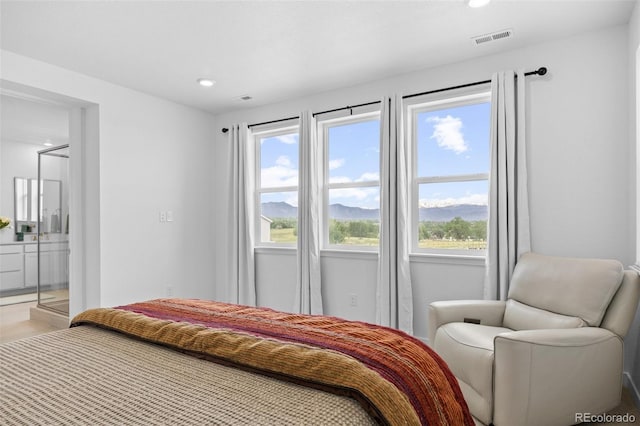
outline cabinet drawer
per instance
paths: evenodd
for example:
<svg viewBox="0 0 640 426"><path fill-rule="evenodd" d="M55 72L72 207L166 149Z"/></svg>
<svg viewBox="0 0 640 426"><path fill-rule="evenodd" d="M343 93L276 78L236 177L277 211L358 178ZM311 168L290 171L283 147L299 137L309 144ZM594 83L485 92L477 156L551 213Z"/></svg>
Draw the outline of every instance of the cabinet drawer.
<svg viewBox="0 0 640 426"><path fill-rule="evenodd" d="M24 287L24 275L22 271L13 271L11 272L0 272L0 290L6 290L11 289L20 288Z"/></svg>
<svg viewBox="0 0 640 426"><path fill-rule="evenodd" d="M21 244L13 244L9 245L4 245L0 246L0 255L3 254L23 253L23 245Z"/></svg>
<svg viewBox="0 0 640 426"><path fill-rule="evenodd" d="M42 252L57 251L63 251L68 249L68 245L65 241L61 243L41 243L40 248L41 254ZM38 249L38 244L26 244L25 247L25 252L30 253L37 253Z"/></svg>
<svg viewBox="0 0 640 426"><path fill-rule="evenodd" d="M14 253L12 254L0 254L0 272L6 272L23 271L23 255Z"/></svg>

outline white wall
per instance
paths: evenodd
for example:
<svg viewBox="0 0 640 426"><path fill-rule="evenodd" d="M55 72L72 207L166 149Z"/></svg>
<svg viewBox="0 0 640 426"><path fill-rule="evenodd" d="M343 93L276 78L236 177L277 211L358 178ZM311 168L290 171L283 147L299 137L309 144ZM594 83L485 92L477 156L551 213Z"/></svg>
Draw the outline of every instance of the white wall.
<svg viewBox="0 0 640 426"><path fill-rule="evenodd" d="M631 221L634 222L635 238L632 245L632 249L635 254L633 258L640 269L640 223L640 195L640 172L638 172L640 165L640 149L638 148L640 144L640 0L637 0L635 8L629 21L628 32L628 68L629 90L630 95L629 100L629 130L631 138L631 148L634 155L630 156L631 167L630 182L630 198L636 201L630 210Z"/></svg>
<svg viewBox="0 0 640 426"><path fill-rule="evenodd" d="M632 152L629 158L632 163L629 176L630 188L630 199L635 201L635 207L632 203L630 210L631 223L635 226L635 248L635 254L633 258L637 267L640 267L640 147L640 35L640 0L636 5L629 22L628 54L629 70L629 91L631 95L629 100L630 142ZM632 330L636 333L630 333L626 340L625 361L631 373L637 403L640 404L640 309L638 310Z"/></svg>
<svg viewBox="0 0 640 426"><path fill-rule="evenodd" d="M170 285L174 296L212 298L215 293L213 281L213 226L212 213L213 195L211 190L212 172L214 118L209 114L9 52L1 51L1 77L4 82L37 88L94 104L88 111L88 121L93 124L85 141L91 145L86 147L87 161L85 173L92 181L87 184L94 191L85 198L100 197L94 204L100 208L87 219L91 239L99 239L99 258L92 260L92 270L99 270L98 279L87 283L87 306L109 306L163 296ZM159 211L173 210L175 220L171 223L159 223Z"/></svg>
<svg viewBox="0 0 640 426"><path fill-rule="evenodd" d="M628 81L620 75L627 67L627 26L621 26L500 54L435 68L264 107L232 112L217 116L216 145L221 154L216 164L216 196L226 200L228 195L225 179L228 173L228 140L219 129L240 122L253 123L292 116L305 109L317 111L380 99L385 94L396 92L408 94L489 78L494 71L509 68L531 70L546 65L550 70L546 77L527 77L528 105L527 137L529 145L530 197L533 251L556 255L615 258L627 265L633 261L630 209L628 178L631 172L628 158L631 153L628 130ZM426 338L427 304L434 300L469 298L482 298L483 261L460 262L412 256L412 272L415 300L415 335ZM324 253L322 262L324 307L328 314L369 321L373 318L375 283L375 258L365 256L341 258L334 253ZM269 294L268 303L287 303L292 297L293 276L283 275L276 272L295 268L295 258L260 252L258 268L259 304L267 302L260 294ZM218 283L226 283L226 241L220 237L216 245L216 275ZM216 224L226 223L228 213L222 202L215 205ZM356 308L349 306L350 294L356 294L360 303ZM218 288L219 296L224 298L225 288Z"/></svg>

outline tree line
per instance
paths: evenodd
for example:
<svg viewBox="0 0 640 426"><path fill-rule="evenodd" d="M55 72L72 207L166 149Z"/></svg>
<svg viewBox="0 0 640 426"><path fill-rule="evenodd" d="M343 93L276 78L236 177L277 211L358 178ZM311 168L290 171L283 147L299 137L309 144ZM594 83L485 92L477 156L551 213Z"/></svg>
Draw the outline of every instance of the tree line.
<svg viewBox="0 0 640 426"><path fill-rule="evenodd" d="M426 240L449 239L456 240L478 240L485 241L487 236L487 220L471 221L466 221L460 217L456 217L449 222L440 222L426 221L420 222L419 231L419 240Z"/></svg>
<svg viewBox="0 0 640 426"><path fill-rule="evenodd" d="M440 240L444 239L457 240L474 240L485 241L487 233L487 220L469 221L465 220L460 217L456 217L448 222L424 221L419 222L419 240ZM331 219L329 225L329 240L331 244L339 244L344 242L348 238L379 238L379 222L374 220L341 220ZM297 219L293 218L274 218L270 225L271 229L293 229L294 235L297 235Z"/></svg>

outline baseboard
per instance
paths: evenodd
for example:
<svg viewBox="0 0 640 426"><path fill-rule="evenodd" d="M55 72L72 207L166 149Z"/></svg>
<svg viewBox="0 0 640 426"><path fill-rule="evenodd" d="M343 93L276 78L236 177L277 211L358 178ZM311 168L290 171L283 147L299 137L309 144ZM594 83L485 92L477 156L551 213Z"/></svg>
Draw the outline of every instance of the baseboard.
<svg viewBox="0 0 640 426"><path fill-rule="evenodd" d="M629 391L631 395L634 400L637 407L640 407L640 391L639 384L636 384L631 376L628 372L623 372L623 384Z"/></svg>

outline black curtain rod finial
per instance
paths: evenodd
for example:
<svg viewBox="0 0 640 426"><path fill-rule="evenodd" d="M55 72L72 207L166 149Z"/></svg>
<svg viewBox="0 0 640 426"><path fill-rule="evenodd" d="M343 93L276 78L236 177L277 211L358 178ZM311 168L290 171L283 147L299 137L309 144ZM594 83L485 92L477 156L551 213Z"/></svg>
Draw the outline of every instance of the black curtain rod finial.
<svg viewBox="0 0 640 426"><path fill-rule="evenodd" d="M230 130L227 128L223 128L221 129L222 133L226 133Z"/></svg>
<svg viewBox="0 0 640 426"><path fill-rule="evenodd" d="M537 70L537 74L541 76L547 74L547 68L545 67L541 67Z"/></svg>

